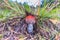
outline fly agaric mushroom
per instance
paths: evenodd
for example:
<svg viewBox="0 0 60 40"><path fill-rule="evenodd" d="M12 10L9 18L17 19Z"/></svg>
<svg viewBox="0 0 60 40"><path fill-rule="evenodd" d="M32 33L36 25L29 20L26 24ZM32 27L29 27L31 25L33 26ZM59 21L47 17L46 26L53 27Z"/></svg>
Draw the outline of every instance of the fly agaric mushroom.
<svg viewBox="0 0 60 40"><path fill-rule="evenodd" d="M33 29L34 29L33 25L36 23L36 19L35 16L29 15L27 17L26 15L25 22L27 23L28 27L27 26L27 31L29 34L33 34Z"/></svg>

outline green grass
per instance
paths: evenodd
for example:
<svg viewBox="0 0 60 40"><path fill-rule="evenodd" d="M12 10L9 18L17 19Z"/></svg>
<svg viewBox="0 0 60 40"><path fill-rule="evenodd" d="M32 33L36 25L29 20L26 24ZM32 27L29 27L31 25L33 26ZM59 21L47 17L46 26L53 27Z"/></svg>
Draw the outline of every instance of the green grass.
<svg viewBox="0 0 60 40"><path fill-rule="evenodd" d="M29 12L33 12L31 11L36 12L32 10L30 6L26 4L22 5L21 5L16 2L11 2L7 1L9 2L5 1L3 2L4 4L3 10L1 7L0 12L0 20L3 20L7 18L16 16L17 15L22 16L20 15L25 15L25 10L27 10ZM54 8L51 10L49 10L54 6L56 5L54 5L52 4L54 3L50 4L53 5L53 6L52 6L47 10L46 8L48 8L48 4L49 4L51 3L46 3L46 0L44 2L44 6L42 7L40 7L40 14L39 14L42 19L48 18L59 19L60 19L60 18L59 14L60 16L59 10L60 12L60 7L58 7L58 5ZM37 8L32 8L35 10L37 10ZM60 5L59 4L59 6L60 6ZM36 14L36 13L35 12L35 14Z"/></svg>

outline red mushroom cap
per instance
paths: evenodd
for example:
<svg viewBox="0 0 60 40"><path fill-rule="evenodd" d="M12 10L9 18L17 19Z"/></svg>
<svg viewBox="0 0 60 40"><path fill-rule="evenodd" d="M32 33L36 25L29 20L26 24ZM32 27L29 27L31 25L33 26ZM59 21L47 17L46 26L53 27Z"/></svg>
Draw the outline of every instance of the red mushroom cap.
<svg viewBox="0 0 60 40"><path fill-rule="evenodd" d="M34 24L36 21L35 16L30 15L25 18L26 23L30 23Z"/></svg>

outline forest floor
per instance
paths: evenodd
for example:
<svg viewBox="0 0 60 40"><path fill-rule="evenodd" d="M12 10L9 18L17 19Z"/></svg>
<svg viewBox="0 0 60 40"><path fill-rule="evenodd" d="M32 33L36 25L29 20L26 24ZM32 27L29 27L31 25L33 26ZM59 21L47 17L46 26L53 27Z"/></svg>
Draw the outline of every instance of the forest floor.
<svg viewBox="0 0 60 40"><path fill-rule="evenodd" d="M0 22L0 40L60 40L59 36L60 37L60 22L56 20L52 20L53 19L45 20L43 21L43 24L42 27L40 26L36 28L37 31L35 32L35 34L31 35L27 33L26 28L25 26L27 25L24 23L24 19L22 19L20 17L16 17L12 19L9 19L5 21L2 21ZM40 25L38 24L38 25ZM38 23L38 22L37 22Z"/></svg>

